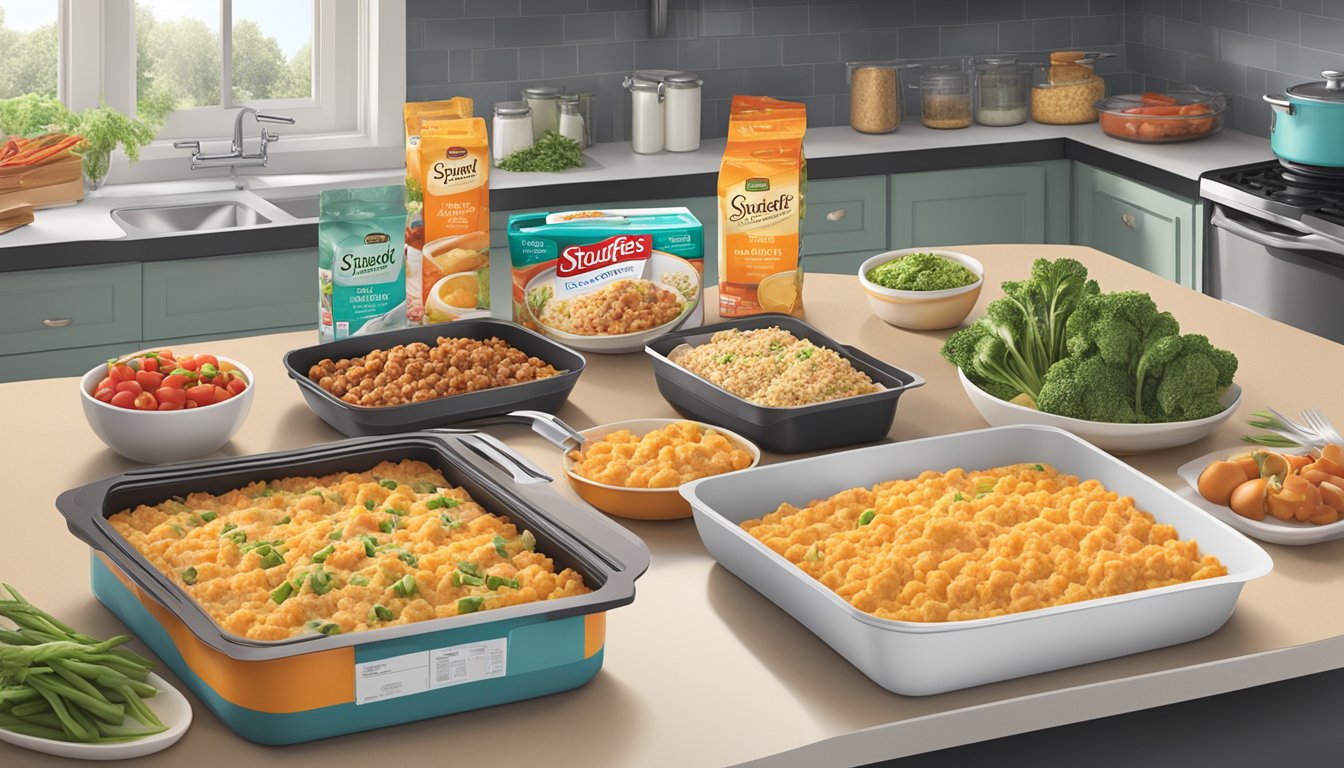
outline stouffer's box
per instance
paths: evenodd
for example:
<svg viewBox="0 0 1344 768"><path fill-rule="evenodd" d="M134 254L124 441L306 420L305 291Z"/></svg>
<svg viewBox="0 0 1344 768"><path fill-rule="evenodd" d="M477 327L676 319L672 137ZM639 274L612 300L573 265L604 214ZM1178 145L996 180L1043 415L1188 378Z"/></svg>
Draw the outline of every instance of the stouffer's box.
<svg viewBox="0 0 1344 768"><path fill-rule="evenodd" d="M629 209L598 209L513 215L509 218L508 233L512 271L513 320L582 351L616 353L640 351L649 340L675 330L698 326L704 321L702 304L704 248L703 226L685 207Z"/></svg>

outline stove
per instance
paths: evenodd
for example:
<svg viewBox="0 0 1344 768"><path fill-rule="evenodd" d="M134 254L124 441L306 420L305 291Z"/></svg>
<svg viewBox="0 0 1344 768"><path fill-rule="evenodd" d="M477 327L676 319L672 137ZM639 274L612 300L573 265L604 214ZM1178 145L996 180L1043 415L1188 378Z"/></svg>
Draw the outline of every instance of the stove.
<svg viewBox="0 0 1344 768"><path fill-rule="evenodd" d="M1340 297L1344 295L1344 170L1302 166L1276 160L1208 172L1201 177L1200 191L1211 212L1204 289L1210 295L1344 344L1344 312L1340 308Z"/></svg>

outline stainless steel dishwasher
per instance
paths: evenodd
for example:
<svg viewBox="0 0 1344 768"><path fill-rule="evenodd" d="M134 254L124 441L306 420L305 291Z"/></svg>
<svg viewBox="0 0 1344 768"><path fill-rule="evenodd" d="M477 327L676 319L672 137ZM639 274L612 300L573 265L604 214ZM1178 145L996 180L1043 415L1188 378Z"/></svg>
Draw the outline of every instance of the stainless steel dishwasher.
<svg viewBox="0 0 1344 768"><path fill-rule="evenodd" d="M1201 179L1201 196L1211 203L1210 232L1205 287L1208 295L1344 344L1344 175L1334 177L1309 174L1271 161L1208 173Z"/></svg>

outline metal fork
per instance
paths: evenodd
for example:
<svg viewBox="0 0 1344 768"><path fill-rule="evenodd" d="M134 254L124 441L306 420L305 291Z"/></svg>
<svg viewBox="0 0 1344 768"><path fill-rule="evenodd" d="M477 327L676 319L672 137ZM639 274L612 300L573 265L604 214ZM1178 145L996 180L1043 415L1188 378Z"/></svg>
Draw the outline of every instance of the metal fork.
<svg viewBox="0 0 1344 768"><path fill-rule="evenodd" d="M1296 440L1306 447L1319 450L1326 441L1316 430L1306 425L1297 423L1272 407L1267 406L1267 410L1284 425L1287 431L1287 436Z"/></svg>
<svg viewBox="0 0 1344 768"><path fill-rule="evenodd" d="M1344 443L1344 439L1325 415L1321 408L1313 407L1302 412L1301 416L1311 430L1321 437L1325 442L1338 444Z"/></svg>

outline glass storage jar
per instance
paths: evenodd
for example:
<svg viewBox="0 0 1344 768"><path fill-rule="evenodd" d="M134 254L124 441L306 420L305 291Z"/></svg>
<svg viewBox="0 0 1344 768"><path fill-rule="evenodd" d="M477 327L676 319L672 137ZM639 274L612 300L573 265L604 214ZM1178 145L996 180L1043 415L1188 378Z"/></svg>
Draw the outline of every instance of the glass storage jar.
<svg viewBox="0 0 1344 768"><path fill-rule="evenodd" d="M587 147L587 131L586 122L579 109L580 103L580 98L578 94L560 94L559 99L559 106L558 129L559 134L573 141L581 148Z"/></svg>
<svg viewBox="0 0 1344 768"><path fill-rule="evenodd" d="M969 126L972 121L970 74L959 65L935 65L925 69L920 78L921 108L922 122L926 127L938 129L957 129Z"/></svg>
<svg viewBox="0 0 1344 768"><path fill-rule="evenodd" d="M1028 105L1031 77L1029 68L1014 57L985 57L975 62L975 122L988 126L1010 126L1024 123L1029 115Z"/></svg>
<svg viewBox="0 0 1344 768"><path fill-rule="evenodd" d="M703 82L695 73L681 71L664 75L665 149L672 152L696 151L700 146L701 116L701 89Z"/></svg>
<svg viewBox="0 0 1344 768"><path fill-rule="evenodd" d="M1077 51L1051 52L1049 64L1035 67L1031 96L1031 115L1036 122L1050 124L1079 124L1097 121L1096 103L1105 97L1105 82L1094 70L1094 62L1100 56Z"/></svg>
<svg viewBox="0 0 1344 768"><path fill-rule="evenodd" d="M847 78L850 88L850 125L854 130L865 133L878 134L890 132L898 127L901 115L899 98L900 80L900 70L910 66L891 61L857 61L847 63Z"/></svg>
<svg viewBox="0 0 1344 768"><path fill-rule="evenodd" d="M532 111L532 124L533 140L539 140L546 131L557 131L559 112L558 105L559 89L548 86L533 86L522 89L522 96Z"/></svg>
<svg viewBox="0 0 1344 768"><path fill-rule="evenodd" d="M515 152L533 145L532 111L526 102L519 101L496 102L493 106L492 132L491 143L492 157L496 165L505 157Z"/></svg>

